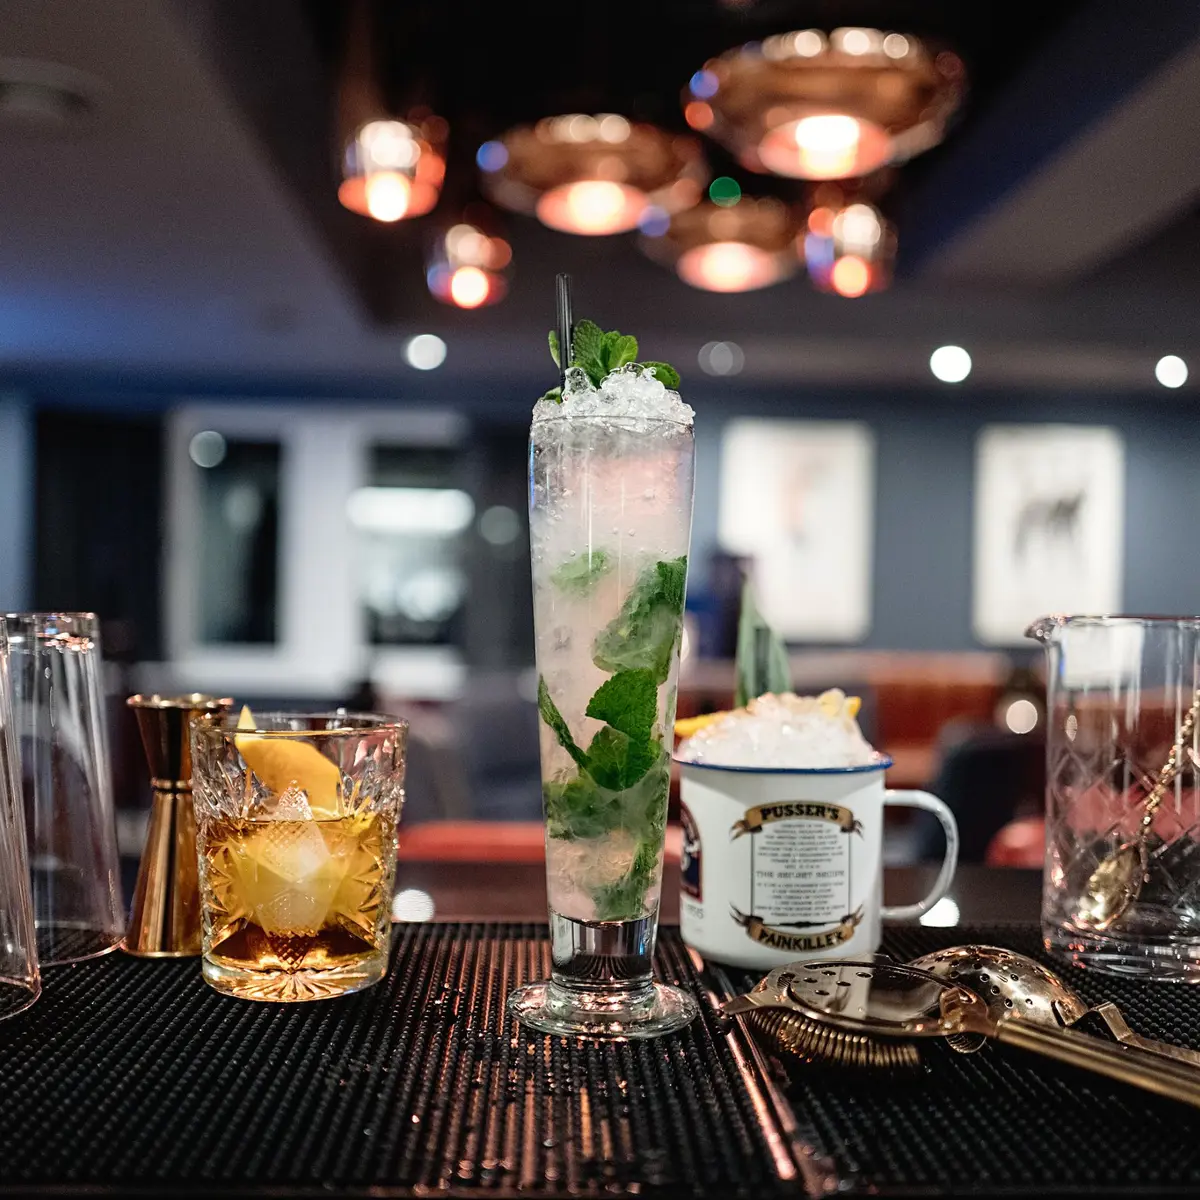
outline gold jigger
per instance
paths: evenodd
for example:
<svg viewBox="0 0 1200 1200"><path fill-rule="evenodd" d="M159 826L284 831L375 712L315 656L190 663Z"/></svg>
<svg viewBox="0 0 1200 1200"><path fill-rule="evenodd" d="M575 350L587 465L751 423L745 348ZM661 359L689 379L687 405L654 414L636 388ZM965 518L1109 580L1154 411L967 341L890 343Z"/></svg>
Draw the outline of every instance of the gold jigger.
<svg viewBox="0 0 1200 1200"><path fill-rule="evenodd" d="M144 957L187 957L201 954L201 930L196 829L192 795L192 771L189 735L191 719L202 715L226 713L232 706L232 700L196 693L172 697L134 695L126 703L134 710L150 772L153 800L146 841L139 868L129 924L121 947L128 953Z"/></svg>

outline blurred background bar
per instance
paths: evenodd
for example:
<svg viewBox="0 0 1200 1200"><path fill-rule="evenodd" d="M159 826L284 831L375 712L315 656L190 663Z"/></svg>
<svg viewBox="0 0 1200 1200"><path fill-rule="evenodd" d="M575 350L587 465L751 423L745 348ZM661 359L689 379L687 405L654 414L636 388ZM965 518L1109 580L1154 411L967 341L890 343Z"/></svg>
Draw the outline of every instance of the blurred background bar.
<svg viewBox="0 0 1200 1200"><path fill-rule="evenodd" d="M795 689L860 694L864 733L894 757L893 784L934 789L959 813L965 860L1040 865L1044 679L1023 625L1047 610L1195 613L1200 579L1186 521L1200 503L1195 367L1200 349L1200 5L1156 0L1153 19L1117 0L965 5L953 0L628 0L556 14L533 39L507 8L441 0L268 0L242 5L209 0L8 0L0 67L0 609L95 610L102 618L122 852L137 858L149 801L127 694L207 691L270 708L350 706L406 716L412 723L407 827L449 821L449 831L420 833L430 853L457 854L472 831L501 858L535 854L540 806L526 503L528 414L556 374L545 348L557 271L573 275L576 313L638 335L644 357L673 362L696 414L697 473L681 714L728 706L740 577L753 576L766 616L789 642ZM936 851L919 817L905 817L890 849L900 864ZM821 93L815 108L781 108L781 78Z"/></svg>

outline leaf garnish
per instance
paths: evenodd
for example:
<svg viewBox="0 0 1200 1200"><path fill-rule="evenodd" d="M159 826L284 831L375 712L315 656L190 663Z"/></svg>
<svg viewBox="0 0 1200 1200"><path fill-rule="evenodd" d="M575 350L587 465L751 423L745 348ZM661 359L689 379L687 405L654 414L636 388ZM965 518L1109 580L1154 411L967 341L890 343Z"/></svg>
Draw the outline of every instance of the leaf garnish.
<svg viewBox="0 0 1200 1200"><path fill-rule="evenodd" d="M636 338L614 330L606 332L590 320L583 319L575 324L572 336L571 359L567 366L583 370L594 387L599 388L610 373L631 365L641 371L653 370L655 378L668 387L678 389L681 377L669 364L655 361L637 362L638 342ZM562 367L561 354L556 331L550 330L548 340L551 356L556 366Z"/></svg>

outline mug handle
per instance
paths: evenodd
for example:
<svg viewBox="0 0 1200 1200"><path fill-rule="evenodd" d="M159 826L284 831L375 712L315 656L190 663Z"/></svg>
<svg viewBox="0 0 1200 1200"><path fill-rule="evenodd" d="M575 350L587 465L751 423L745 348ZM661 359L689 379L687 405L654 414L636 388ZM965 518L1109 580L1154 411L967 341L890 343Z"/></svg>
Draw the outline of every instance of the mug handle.
<svg viewBox="0 0 1200 1200"><path fill-rule="evenodd" d="M920 790L888 790L884 794L884 804L917 808L932 813L939 821L945 834L946 850L938 876L929 894L915 904L895 906L880 906L881 917L890 920L910 920L920 916L931 908L948 891L956 869L959 847L959 836L956 821L952 812L942 800L931 794Z"/></svg>

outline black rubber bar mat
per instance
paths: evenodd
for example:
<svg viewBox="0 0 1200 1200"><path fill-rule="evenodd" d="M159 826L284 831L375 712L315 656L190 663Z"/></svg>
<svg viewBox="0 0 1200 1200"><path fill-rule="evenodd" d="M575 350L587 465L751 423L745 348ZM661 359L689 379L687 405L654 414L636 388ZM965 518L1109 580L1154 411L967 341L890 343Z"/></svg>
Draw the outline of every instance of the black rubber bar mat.
<svg viewBox="0 0 1200 1200"><path fill-rule="evenodd" d="M687 1031L652 1042L609 1044L528 1035L506 1020L502 1003L512 985L548 972L548 940L544 926L410 925L397 930L388 979L355 997L287 1006L242 1002L219 995L201 981L197 960L139 960L117 953L86 963L46 970L42 997L28 1012L0 1024L0 1190L7 1194L86 1193L269 1195L793 1196L803 1194L807 1160L795 1152L789 1114L749 1040L722 1032L707 986L674 930L663 930L657 962L658 973L701 994L703 1014Z"/></svg>
<svg viewBox="0 0 1200 1200"><path fill-rule="evenodd" d="M1200 1111L1009 1047L988 1045L974 1055L960 1055L935 1038L921 1047L923 1065L916 1073L840 1069L788 1064L785 1092L815 1168L824 1165L827 1186L842 1195L1019 1195L1200 1194ZM1109 999L1118 1003L1131 1027L1143 1035L1200 1049L1200 987L1174 983L1152 984L1108 976L1068 966L1043 950L1039 932L1028 924L989 927L929 928L906 926L888 929L882 950L903 962L938 948L969 943L999 945L1041 959L1092 1005ZM758 976L717 970L719 982L740 990Z"/></svg>

